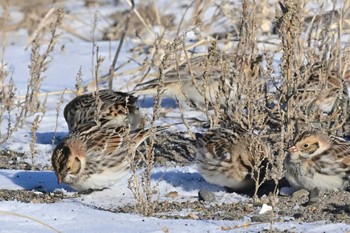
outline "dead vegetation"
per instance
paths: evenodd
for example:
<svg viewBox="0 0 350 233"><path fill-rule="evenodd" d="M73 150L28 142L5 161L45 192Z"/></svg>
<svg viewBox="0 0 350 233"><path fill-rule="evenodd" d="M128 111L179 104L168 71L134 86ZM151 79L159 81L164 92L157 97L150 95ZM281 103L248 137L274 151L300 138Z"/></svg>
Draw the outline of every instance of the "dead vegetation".
<svg viewBox="0 0 350 233"><path fill-rule="evenodd" d="M283 163L287 148L296 133L306 129L317 128L338 136L348 136L350 132L349 124L349 106L347 87L350 78L348 42L342 41L343 36L349 32L349 5L336 6L330 11L320 7L309 14L301 1L286 0L278 2L245 0L237 4L223 0L219 2L207 0L187 2L177 8L182 14L178 21L175 15L158 7L156 1L150 1L134 7L125 12L117 12L108 16L110 27L101 28L95 23L96 37L92 42L100 40L131 39L135 41L135 45L130 51L130 60L116 67L118 52L108 74L99 75L99 64L104 61L98 55L98 47L94 49L96 64L93 82L82 85L81 80L82 74L80 70L77 76L76 92L92 91L117 82L118 77L125 75L131 76L128 85L132 87L152 79L156 79L154 110L150 124L152 128L163 110L160 106L161 96L166 93L164 86L170 76L180 81L188 76L195 91L201 94L204 104L193 104L190 93L186 92L187 86L182 85L176 96L183 120L191 135L198 125L184 116L184 112L189 105L204 113L207 118L206 127L232 127L233 123L239 125L250 133L254 142L249 149L257 153L257 160L252 175L256 182L255 195L264 181L271 180L276 184L270 195L270 203L274 208L278 200L278 191L277 186L284 174ZM34 136L41 118L45 116L45 100L40 101L40 86L43 80L43 74L49 65L50 55L58 39L57 30L64 31L84 41L89 41L88 36L72 29L63 18L63 9L55 10L47 5L39 3L29 11L26 6L16 2L24 13L24 19L16 24L10 23L9 1L4 1L1 23L6 26L2 32L2 57L0 80L2 87L0 113L1 124L8 124L6 132L1 132L1 142L5 142L27 117L35 115L32 126ZM11 73L5 69L6 33L26 27L32 51L28 89L24 100L16 98L16 88L11 78ZM156 189L150 181L154 160L154 147L156 135L154 133L147 146L142 167L138 163L132 168L133 176L129 184L138 202L137 209L139 213L151 215L155 209L153 199ZM120 68L130 63L136 63L139 67L119 73ZM50 37L44 53L40 53L41 46L48 33ZM84 21L76 15L65 13L69 20ZM35 154L35 135L31 149L32 159ZM269 149L262 149L262 144L267 144ZM179 98L180 94L185 97L185 101ZM121 1L124 5L129 1ZM15 115L14 110L21 113ZM273 215L270 220L275 221Z"/></svg>

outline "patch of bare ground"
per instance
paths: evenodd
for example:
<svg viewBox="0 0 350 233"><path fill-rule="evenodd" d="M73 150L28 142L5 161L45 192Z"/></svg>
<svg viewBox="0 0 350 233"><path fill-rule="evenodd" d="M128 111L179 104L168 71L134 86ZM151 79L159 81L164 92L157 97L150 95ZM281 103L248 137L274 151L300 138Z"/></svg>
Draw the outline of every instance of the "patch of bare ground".
<svg viewBox="0 0 350 233"><path fill-rule="evenodd" d="M269 203L269 198L261 198L261 203L255 205L252 198L248 198L247 201L236 203L223 203L196 201L176 201L176 196L173 201L154 201L155 208L152 216L167 219L199 219L222 220L240 220L246 217L250 217L252 222L268 222L270 216L268 213L260 215L259 213L262 203ZM308 198L307 192L301 192L297 195L289 196L280 196L275 211L277 216L276 221L290 221L311 222L318 221L350 223L350 207L348 201L350 198L350 192L343 191L321 193L318 203L307 204ZM180 134L174 133L162 133L161 139L155 147L156 162L163 165L181 164L186 165L193 163L194 150L191 146L193 142ZM29 190L14 190L0 189L0 201L18 201L26 203L54 203L69 197L62 193L57 192L51 193L46 193ZM2 150L0 153L0 169L9 169L32 170L33 168L30 164L24 161L25 154L7 150ZM118 208L111 207L102 210L112 212L133 213L137 213L134 205L126 205ZM261 189L262 193L268 194L274 188L268 185L264 185ZM189 152L190 157L184 157L178 148Z"/></svg>
<svg viewBox="0 0 350 233"><path fill-rule="evenodd" d="M32 168L32 166L28 163L24 161L25 157L26 156L22 153L19 153L14 151L6 150L1 150L0 153L0 169L9 169L14 170L12 169L25 170L31 170Z"/></svg>
<svg viewBox="0 0 350 233"><path fill-rule="evenodd" d="M18 152L4 149L6 150L0 150L0 169L17 170L52 170L51 166L47 164L45 165L40 164L36 164L32 165L28 158L29 156L23 153Z"/></svg>
<svg viewBox="0 0 350 233"><path fill-rule="evenodd" d="M239 220L249 217L252 222L269 222L269 212L262 214L258 214L261 209L261 204L257 205L253 204L252 198L247 201L235 203L211 203L200 201L187 201L183 202L171 201L159 201L154 203L155 205L153 216L166 219L182 219ZM344 191L339 191L335 192L328 192L321 196L319 202L307 205L307 196L300 198L296 200L292 197L279 197L279 201L276 210L277 217L275 221L283 222L294 221L307 222L324 221L333 223L338 222L350 223L350 207L348 203L350 196L350 192ZM122 207L106 209L102 210L113 212L134 213L136 208L130 204Z"/></svg>
<svg viewBox="0 0 350 233"><path fill-rule="evenodd" d="M63 199L66 198L65 194L64 194L60 192L49 193L45 193L27 190L14 190L0 189L0 202L3 201L17 201L27 203L54 203Z"/></svg>
<svg viewBox="0 0 350 233"><path fill-rule="evenodd" d="M186 201L182 202L176 201L158 201L154 202L155 208L152 216L164 219L191 219L214 220L240 220L250 218L252 222L269 222L269 212L262 214L258 214L261 209L261 204L255 205L250 197L247 201L234 203L221 203L198 201ZM333 223L338 222L350 223L350 208L348 201L350 198L350 192L344 191L335 191L322 194L320 200L316 203L306 205L308 199L307 195L296 198L280 196L276 211L277 216L276 221L283 222L294 221L307 222L324 221ZM54 203L70 197L61 192L47 193L25 190L10 190L2 189L0 192L0 201L17 201L27 203ZM109 207L111 208L97 208L102 210L117 213L136 213L134 205L126 205L118 208ZM262 202L267 202L268 198L262 198Z"/></svg>

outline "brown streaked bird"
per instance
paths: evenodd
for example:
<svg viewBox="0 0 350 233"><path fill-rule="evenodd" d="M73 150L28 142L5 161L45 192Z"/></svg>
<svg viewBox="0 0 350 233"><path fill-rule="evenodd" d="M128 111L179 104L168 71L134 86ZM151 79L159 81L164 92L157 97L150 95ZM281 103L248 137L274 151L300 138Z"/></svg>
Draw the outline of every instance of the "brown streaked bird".
<svg viewBox="0 0 350 233"><path fill-rule="evenodd" d="M337 78L334 74L330 74L327 78L327 81L323 85L319 85L318 93L310 102L308 108L309 113L314 106L321 110L324 114L329 114L337 108L349 108L349 98L348 91L346 86L341 79ZM313 81L314 83L317 81Z"/></svg>
<svg viewBox="0 0 350 233"><path fill-rule="evenodd" d="M129 155L134 152L139 145L149 136L150 131L137 129L131 131L129 127L119 126L121 127L100 127L94 121L86 124L80 125L65 139L57 145L52 154L52 164L56 174L59 183L63 182L69 185L78 191L95 190L103 189L112 185L122 178L128 173L130 165Z"/></svg>
<svg viewBox="0 0 350 233"><path fill-rule="evenodd" d="M336 190L345 189L349 186L350 172L350 143L341 138L333 136L329 136L317 130L313 131L306 131L302 133L297 137L293 146L288 149L289 152L284 163L286 171L285 175L291 186L297 189L301 189L302 188L310 191L316 188L319 190Z"/></svg>
<svg viewBox="0 0 350 233"><path fill-rule="evenodd" d="M345 81L344 81L348 73L344 73L346 74L342 78L336 70L330 70L329 65L325 64L327 62L316 62L312 64L307 66L301 66L300 71L301 76L307 76L306 83L302 84L298 87L299 94L307 94L306 99L300 101L305 101L305 105L307 106L306 112L308 116L312 112L319 110L325 114L329 115L339 108L349 108L349 97L347 87Z"/></svg>
<svg viewBox="0 0 350 233"><path fill-rule="evenodd" d="M99 122L103 127L108 126L112 126L116 127L123 126L127 126L130 124L131 128L135 128L141 122L141 117L137 101L138 98L128 93L118 92L107 90L100 90L100 91L82 95L77 97L67 104L64 110L64 115L70 132L74 130L79 125L94 121Z"/></svg>
<svg viewBox="0 0 350 233"><path fill-rule="evenodd" d="M176 67L171 70L165 72L164 77L164 89L163 96L177 99L181 103L187 103L191 106L197 108L204 108L207 104L210 106L218 102L222 105L226 102L228 97L232 101L234 101L237 91L237 83L233 81L233 75L229 55L223 55L222 59L218 56L213 59L208 58L208 55L204 56L200 56L190 59L189 62L185 62L177 68ZM156 95L159 79L157 78L137 85L135 89L132 93L137 96L144 95ZM224 88L226 92L227 98L223 96ZM220 78L226 73L224 79ZM223 72L225 66L226 72Z"/></svg>
<svg viewBox="0 0 350 233"><path fill-rule="evenodd" d="M202 136L196 134L198 146L197 153L197 166L200 173L207 182L221 186L230 188L237 191L246 191L254 186L254 181L252 178L252 173L254 166L260 164L259 170L263 168L263 161L268 155L268 149L266 144L258 140L243 130L238 128L233 130L221 128L212 128Z"/></svg>

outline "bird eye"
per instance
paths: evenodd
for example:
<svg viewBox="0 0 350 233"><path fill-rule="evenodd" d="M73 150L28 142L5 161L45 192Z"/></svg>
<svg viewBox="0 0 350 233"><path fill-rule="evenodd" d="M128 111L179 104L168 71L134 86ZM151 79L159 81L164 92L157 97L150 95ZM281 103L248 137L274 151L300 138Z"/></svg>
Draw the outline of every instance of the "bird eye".
<svg viewBox="0 0 350 233"><path fill-rule="evenodd" d="M302 146L305 148L309 147L309 144L306 143Z"/></svg>

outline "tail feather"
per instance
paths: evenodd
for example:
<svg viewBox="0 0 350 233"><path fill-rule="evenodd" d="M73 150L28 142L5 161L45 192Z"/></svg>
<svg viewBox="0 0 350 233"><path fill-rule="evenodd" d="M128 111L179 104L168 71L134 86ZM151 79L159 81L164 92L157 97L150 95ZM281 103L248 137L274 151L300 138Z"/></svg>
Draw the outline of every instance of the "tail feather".
<svg viewBox="0 0 350 233"><path fill-rule="evenodd" d="M150 95L154 96L157 95L157 88L153 87L150 87L150 88L135 90L131 92L129 92L133 95L139 97L137 96L146 95Z"/></svg>
<svg viewBox="0 0 350 233"><path fill-rule="evenodd" d="M132 131L131 132L133 140L132 140L134 143L133 150L136 150L140 144L146 140L151 134L152 128L144 129L140 128ZM152 129L154 129L154 133L156 134L165 130L169 128L171 126L157 126Z"/></svg>

